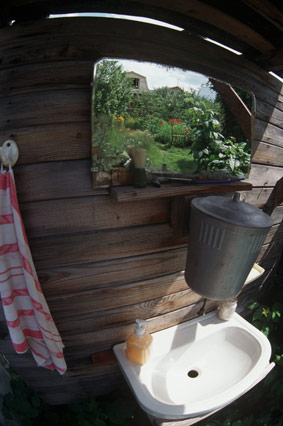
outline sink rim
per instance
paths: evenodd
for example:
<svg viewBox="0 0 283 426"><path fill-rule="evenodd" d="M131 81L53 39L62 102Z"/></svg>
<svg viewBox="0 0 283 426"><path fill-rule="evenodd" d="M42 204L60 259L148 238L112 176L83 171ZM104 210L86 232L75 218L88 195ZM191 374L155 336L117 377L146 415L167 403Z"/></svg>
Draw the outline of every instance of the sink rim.
<svg viewBox="0 0 283 426"><path fill-rule="evenodd" d="M246 376L230 387L216 395L193 402L188 401L183 404L172 404L160 401L151 393L149 388L140 379L140 372L150 370L151 359L143 367L128 360L125 353L126 343L117 344L113 348L114 352L124 376L140 405L146 412L156 417L166 419L182 419L196 417L203 415L216 410L230 403L242 395L257 383L258 379L270 365L269 361L271 356L271 346L269 341L266 336L238 314L234 313L232 317L229 321L222 321L218 319L216 310L204 316L196 318L151 334L153 337L168 333L175 334L175 332L205 322L210 328L211 331L206 336L210 336L213 328L215 332L230 327L236 327L244 330L255 339L260 346L260 353L259 358Z"/></svg>

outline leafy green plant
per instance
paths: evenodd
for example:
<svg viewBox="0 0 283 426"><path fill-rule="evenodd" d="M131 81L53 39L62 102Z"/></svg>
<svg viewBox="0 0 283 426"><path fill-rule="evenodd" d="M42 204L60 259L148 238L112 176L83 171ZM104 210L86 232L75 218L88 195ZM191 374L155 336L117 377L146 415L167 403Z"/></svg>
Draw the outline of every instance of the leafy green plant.
<svg viewBox="0 0 283 426"><path fill-rule="evenodd" d="M212 172L225 170L231 175L247 174L250 166L250 150L249 145L245 142L237 142L234 137L225 138L221 132L221 126L219 113L217 110L205 109L206 106L204 102L196 102L194 107L187 110L187 117L189 122L189 126L191 130L192 143L191 147L194 157L198 164L198 171L202 173L205 172Z"/></svg>
<svg viewBox="0 0 283 426"><path fill-rule="evenodd" d="M121 65L118 64L118 61L114 61L102 60L97 66L96 76L94 80L93 103L92 101L93 113L94 116L105 114L109 116L116 117L126 114L125 113L132 97L131 83Z"/></svg>
<svg viewBox="0 0 283 426"><path fill-rule="evenodd" d="M133 405L124 399L119 398L110 395L101 397L92 397L71 404L59 406L50 406L44 403L36 393L26 386L22 379L15 375L11 382L12 393L5 395L3 402L3 414L7 420L17 420L18 423L24 426L48 426L52 425L69 426L130 426L134 413L134 409Z"/></svg>
<svg viewBox="0 0 283 426"><path fill-rule="evenodd" d="M158 127L156 128L154 136L156 141L169 146L171 145L172 137L172 127L169 122L163 121L164 120L159 120L158 123Z"/></svg>
<svg viewBox="0 0 283 426"><path fill-rule="evenodd" d="M198 170L201 172L205 172L209 171L212 172L226 170L231 176L245 175L248 173L250 166L250 150L248 145L246 142L238 143L235 142L234 138L226 139L219 133L216 134L217 139L211 140L209 145L202 149L197 149L199 144L196 141L193 145L193 149L194 157L198 163Z"/></svg>
<svg viewBox="0 0 283 426"><path fill-rule="evenodd" d="M41 409L42 403L38 395L28 388L25 384L20 377L16 376L10 381L12 392L5 395L3 401L3 414L7 420L16 420L20 422L24 426L30 426L34 425L34 421L38 416Z"/></svg>

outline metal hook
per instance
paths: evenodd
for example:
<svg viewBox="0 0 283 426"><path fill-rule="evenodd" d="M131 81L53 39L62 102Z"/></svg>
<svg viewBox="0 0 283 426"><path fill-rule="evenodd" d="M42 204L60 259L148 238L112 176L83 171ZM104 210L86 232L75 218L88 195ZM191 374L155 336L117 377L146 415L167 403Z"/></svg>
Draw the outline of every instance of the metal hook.
<svg viewBox="0 0 283 426"><path fill-rule="evenodd" d="M12 140L6 140L2 145L2 147L0 147L0 159L3 166L9 166L9 164L12 168L16 163L18 159L19 155L19 150L17 144Z"/></svg>

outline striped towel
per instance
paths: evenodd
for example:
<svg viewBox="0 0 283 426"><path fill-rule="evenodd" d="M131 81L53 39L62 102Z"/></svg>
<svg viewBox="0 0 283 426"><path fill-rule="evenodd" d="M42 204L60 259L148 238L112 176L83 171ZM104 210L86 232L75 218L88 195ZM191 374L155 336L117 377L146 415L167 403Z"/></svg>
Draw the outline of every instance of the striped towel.
<svg viewBox="0 0 283 426"><path fill-rule="evenodd" d="M37 365L50 369L56 369L60 374L64 374L66 370L66 365L63 354L63 344L44 297L34 266L19 208L14 180L13 172L10 166L8 171L1 170L0 175L0 293L4 312L12 343L17 353L24 353L30 348Z"/></svg>

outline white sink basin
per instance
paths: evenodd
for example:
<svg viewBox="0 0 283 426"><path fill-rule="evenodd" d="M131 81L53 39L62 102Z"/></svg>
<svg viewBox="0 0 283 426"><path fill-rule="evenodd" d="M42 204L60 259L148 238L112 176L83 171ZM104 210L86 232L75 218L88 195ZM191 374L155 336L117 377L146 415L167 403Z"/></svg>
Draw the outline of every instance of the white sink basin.
<svg viewBox="0 0 283 426"><path fill-rule="evenodd" d="M116 345L113 349L121 368L141 407L150 414L161 419L182 419L201 416L225 406L242 395L267 375L274 365L269 363L271 352L271 347L267 338L251 324L235 313L229 321L222 321L218 319L216 311L204 316L153 334L152 352L150 360L142 366L128 360L125 351L125 343Z"/></svg>

